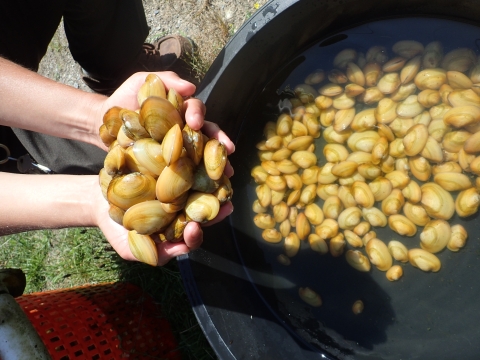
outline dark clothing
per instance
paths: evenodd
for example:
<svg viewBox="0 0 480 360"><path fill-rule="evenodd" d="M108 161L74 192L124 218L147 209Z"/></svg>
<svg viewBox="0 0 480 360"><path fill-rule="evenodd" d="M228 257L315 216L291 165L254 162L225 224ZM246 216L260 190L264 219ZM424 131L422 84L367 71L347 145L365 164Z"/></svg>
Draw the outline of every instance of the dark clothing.
<svg viewBox="0 0 480 360"><path fill-rule="evenodd" d="M63 16L64 27L72 56L90 76L102 79L115 79L131 63L135 60L149 32L141 0L16 0L14 1L0 1L0 56L37 72L40 62ZM21 143L37 162L46 166L58 173L83 174L97 173L103 165L105 152L91 145L75 141L56 138L50 136L19 129L12 129ZM22 151L17 140L12 138L12 133L0 127L0 141L11 148L12 154ZM0 171L9 171L5 165L0 165Z"/></svg>
<svg viewBox="0 0 480 360"><path fill-rule="evenodd" d="M149 32L141 0L49 0L45 1L31 0L0 1L0 55L14 62L36 71L41 58L45 55L48 46L63 16L64 26L72 56L84 69L94 77L113 78L124 68L134 60L141 49L144 41Z"/></svg>

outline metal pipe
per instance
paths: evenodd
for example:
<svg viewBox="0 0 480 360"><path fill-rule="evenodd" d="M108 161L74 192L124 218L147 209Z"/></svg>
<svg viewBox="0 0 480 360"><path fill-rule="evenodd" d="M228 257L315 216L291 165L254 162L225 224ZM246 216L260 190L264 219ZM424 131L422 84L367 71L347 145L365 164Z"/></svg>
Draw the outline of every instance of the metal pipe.
<svg viewBox="0 0 480 360"><path fill-rule="evenodd" d="M40 337L25 313L8 291L5 285L0 280L0 359L5 360L52 360Z"/></svg>

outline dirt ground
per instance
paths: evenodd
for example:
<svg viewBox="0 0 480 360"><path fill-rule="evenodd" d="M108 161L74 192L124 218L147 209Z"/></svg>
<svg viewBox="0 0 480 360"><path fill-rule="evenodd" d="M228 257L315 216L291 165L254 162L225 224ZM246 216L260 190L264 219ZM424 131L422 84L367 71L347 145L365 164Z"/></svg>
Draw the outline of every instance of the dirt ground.
<svg viewBox="0 0 480 360"><path fill-rule="evenodd" d="M223 47L244 22L260 7L268 1L264 0L143 0L147 22L150 27L150 33L146 41L151 42L160 37L169 34L178 34L192 38L198 47L198 56L194 62L200 75L205 72ZM50 44L49 48L39 67L39 73L54 80L87 91L91 91L83 82L80 75L78 66L70 55L68 44L62 24L61 24Z"/></svg>

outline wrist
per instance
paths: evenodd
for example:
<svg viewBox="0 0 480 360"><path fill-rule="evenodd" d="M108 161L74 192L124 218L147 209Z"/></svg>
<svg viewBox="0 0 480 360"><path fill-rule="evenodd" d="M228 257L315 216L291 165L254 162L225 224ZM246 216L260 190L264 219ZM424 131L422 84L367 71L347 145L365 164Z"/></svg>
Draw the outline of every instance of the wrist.
<svg viewBox="0 0 480 360"><path fill-rule="evenodd" d="M79 120L79 121L86 124L87 139L85 141L102 149L107 151L107 148L102 141L99 135L99 129L103 122L103 117L106 111L105 107L105 103L108 98L102 95L96 94L88 93L85 97L83 102L82 107L85 111L80 112L80 116L84 118Z"/></svg>
<svg viewBox="0 0 480 360"><path fill-rule="evenodd" d="M100 188L97 175L84 175L80 176L72 175L49 175L44 177L44 181L49 183L44 185L45 192L53 194L47 199L46 195L43 201L51 209L47 215L52 223L52 228L59 227L91 227L97 225L96 218L96 208L95 204L97 196L97 192ZM52 186L56 187L52 192L51 188ZM55 224L56 220L59 223Z"/></svg>

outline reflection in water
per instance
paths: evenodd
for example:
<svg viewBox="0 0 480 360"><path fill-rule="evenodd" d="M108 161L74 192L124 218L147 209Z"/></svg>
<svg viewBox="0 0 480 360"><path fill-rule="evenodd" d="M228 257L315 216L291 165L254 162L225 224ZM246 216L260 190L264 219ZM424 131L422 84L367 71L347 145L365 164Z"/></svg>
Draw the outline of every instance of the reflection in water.
<svg viewBox="0 0 480 360"><path fill-rule="evenodd" d="M239 276L236 274L241 274L240 279L254 283L256 285L273 289L283 289L290 290L295 288L296 284L292 282L283 276L278 274L274 274L251 269L248 273L243 272L244 268L242 264L239 264L214 253L209 253L209 259L212 269L223 272L231 276Z"/></svg>

